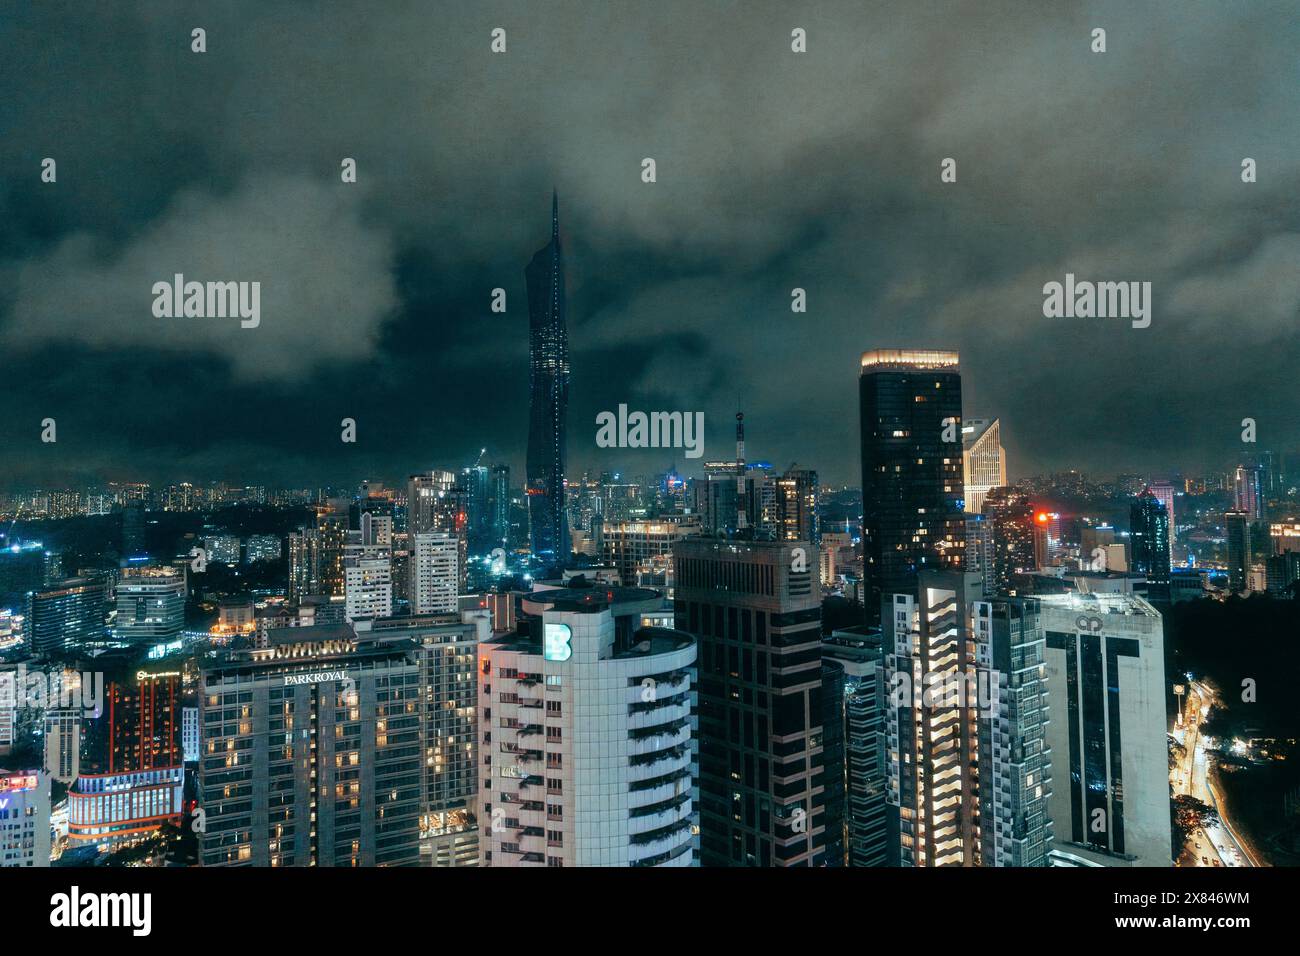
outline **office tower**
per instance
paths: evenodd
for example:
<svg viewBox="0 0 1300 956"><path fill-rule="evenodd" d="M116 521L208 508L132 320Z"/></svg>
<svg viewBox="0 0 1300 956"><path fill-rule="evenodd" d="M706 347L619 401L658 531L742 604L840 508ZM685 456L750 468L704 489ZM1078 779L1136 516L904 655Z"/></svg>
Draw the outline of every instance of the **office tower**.
<svg viewBox="0 0 1300 956"><path fill-rule="evenodd" d="M674 543L689 535L699 532L700 526L688 518L666 517L662 519L635 521L621 521L601 525L601 563L614 567L623 586L636 586L643 575L666 575L670 578Z"/></svg>
<svg viewBox="0 0 1300 956"><path fill-rule="evenodd" d="M1163 620L1150 604L1133 595L1075 593L1040 597L1040 620L1046 639L1048 722L1047 742L1055 764L1049 806L1054 832L1054 859L1076 865L1171 866L1171 843Z"/></svg>
<svg viewBox="0 0 1300 956"><path fill-rule="evenodd" d="M821 690L822 755L815 784L821 786L823 793L824 866L841 867L848 865L847 851L846 788L846 753L844 696L846 679L845 668L840 662L823 654Z"/></svg>
<svg viewBox="0 0 1300 956"><path fill-rule="evenodd" d="M1019 487L1011 486L991 490L985 497L984 514L990 525L989 532L993 542L991 588L986 588L986 593L1006 594L1012 587L1014 575L1036 569L1034 510L1027 493Z"/></svg>
<svg viewBox="0 0 1300 956"><path fill-rule="evenodd" d="M345 619L349 622L365 618L389 617L393 610L392 564L391 545L377 543L383 532L382 523L371 523L368 515L363 515L362 530L349 532L344 555L345 600Z"/></svg>
<svg viewBox="0 0 1300 956"><path fill-rule="evenodd" d="M618 610L619 591L569 589L536 594L547 606L524 633L495 636L480 646L480 746L485 758L479 801L488 826L480 843L482 864L493 866L693 866L692 733L691 671L696 662L696 643L689 634L663 627L641 627Z"/></svg>
<svg viewBox="0 0 1300 956"><path fill-rule="evenodd" d="M924 571L917 576L916 592L891 594L883 624L886 675L890 696L886 710L888 804L898 812L901 865L907 867L977 866L980 830L978 780L978 693L970 685L975 672L969 621L970 605L982 596L982 584L976 575L959 572Z"/></svg>
<svg viewBox="0 0 1300 956"><path fill-rule="evenodd" d="M106 592L103 580L98 578L79 577L67 579L54 586L42 588L31 595L30 629L31 645L38 654L45 655L55 651L68 651L86 649L101 644L106 636L105 620Z"/></svg>
<svg viewBox="0 0 1300 956"><path fill-rule="evenodd" d="M478 646L492 634L488 614L470 611L454 622L417 617L373 621L357 637L379 643L410 642L418 664L423 697L422 723L423 809L420 818L420 853L422 865L438 867L477 866L479 861L478 776Z"/></svg>
<svg viewBox="0 0 1300 956"><path fill-rule="evenodd" d="M362 642L347 624L272 630L268 648L229 651L203 664L200 682L201 751L199 789L207 823L201 837L200 861L203 866L386 866L419 864L424 795L422 717L427 700L413 641Z"/></svg>
<svg viewBox="0 0 1300 956"><path fill-rule="evenodd" d="M1007 484L1006 456L1000 440L1000 419L973 419L962 421L964 507L968 514L981 514L985 497L990 490Z"/></svg>
<svg viewBox="0 0 1300 956"><path fill-rule="evenodd" d="M456 613L459 575L459 546L456 536L445 533L416 533L411 537L409 567L410 578L409 597L412 613L417 615Z"/></svg>
<svg viewBox="0 0 1300 956"><path fill-rule="evenodd" d="M121 539L120 552L123 559L145 554L146 543L145 534L145 523L146 501L134 496L124 502L121 515Z"/></svg>
<svg viewBox="0 0 1300 956"><path fill-rule="evenodd" d="M570 368L567 337L564 268L558 221L558 197L553 194L551 241L534 255L525 272L530 320L530 364L529 368L530 414L527 453L527 489L530 523L530 545L534 555L562 563L567 559L570 545L566 514L565 475L567 436L567 414Z"/></svg>
<svg viewBox="0 0 1300 956"><path fill-rule="evenodd" d="M492 525L492 547L500 547L509 550L511 546L511 505L510 466L503 464L499 464L492 467L491 486Z"/></svg>
<svg viewBox="0 0 1300 956"><path fill-rule="evenodd" d="M465 531L468 547L468 553L476 556L488 553L494 545L493 540L493 515L491 504L492 487L489 469L481 464L463 470L460 484L466 495L467 522Z"/></svg>
<svg viewBox="0 0 1300 956"><path fill-rule="evenodd" d="M1039 606L1034 598L1007 598L975 602L972 623L977 669L977 691L980 696L978 774L981 866L990 867L1046 867L1053 838L1052 821L1047 804L1052 794L1053 754L1047 743L1048 709L1045 663L1046 640L1039 618Z"/></svg>
<svg viewBox="0 0 1300 956"><path fill-rule="evenodd" d="M184 570L166 567L146 567L125 568L115 590L116 612L114 635L117 641L132 644L150 646L173 641L179 638L184 624L186 593L186 576Z"/></svg>
<svg viewBox="0 0 1300 956"><path fill-rule="evenodd" d="M957 352L945 351L882 349L863 353L861 361L860 410L863 480L863 531L865 588L869 623L879 618L882 601L897 593L915 593L916 572L929 569L960 569L965 561L961 442L961 382Z"/></svg>
<svg viewBox="0 0 1300 956"><path fill-rule="evenodd" d="M1169 516L1164 506L1149 487L1130 505L1130 541L1132 552L1131 566L1134 571L1146 575L1148 582L1153 584L1168 585L1170 580Z"/></svg>
<svg viewBox="0 0 1300 956"><path fill-rule="evenodd" d="M886 803L885 681L880 630L863 626L837 630L822 644L823 660L833 660L843 668L843 709L845 764L844 810L848 865L852 867L879 867L891 865L897 849L897 833L891 839Z"/></svg>
<svg viewBox="0 0 1300 956"><path fill-rule="evenodd" d="M1167 518L1170 556L1170 564L1173 564L1172 551L1177 533L1177 528L1175 510L1175 491L1173 485L1167 481L1152 482L1148 489L1164 506Z"/></svg>
<svg viewBox="0 0 1300 956"><path fill-rule="evenodd" d="M1243 593L1248 589L1249 577L1253 563L1252 558L1250 514L1242 509L1225 512L1229 589L1231 593Z"/></svg>
<svg viewBox="0 0 1300 956"><path fill-rule="evenodd" d="M158 829L164 822L179 823L182 811L183 763L181 748L181 674L163 662L142 665L138 651L131 650L101 655L94 660L96 668L105 667L103 703L98 714L82 723L83 745L80 772L68 795L69 842L75 845L98 845L132 839Z"/></svg>
<svg viewBox="0 0 1300 956"><path fill-rule="evenodd" d="M776 516L776 536L779 540L811 542L816 549L820 546L821 532L819 516L820 492L817 471L792 468L774 482Z"/></svg>
<svg viewBox="0 0 1300 956"><path fill-rule="evenodd" d="M824 862L823 788L817 783L822 757L820 587L812 560L800 571L795 548L809 549L808 543L687 538L674 544L675 626L695 636L698 646L700 864L707 866L821 866Z"/></svg>
<svg viewBox="0 0 1300 956"><path fill-rule="evenodd" d="M41 769L23 770L9 770L0 768L0 868L45 868L50 866L51 842L51 781L49 776Z"/></svg>
<svg viewBox="0 0 1300 956"><path fill-rule="evenodd" d="M29 594L38 589L45 583L46 554L42 545L38 542L12 543L0 550L0 607L16 613L26 614Z"/></svg>
<svg viewBox="0 0 1300 956"><path fill-rule="evenodd" d="M1247 513L1248 521L1257 521L1263 517L1263 500L1261 492L1259 468L1243 464L1236 469L1234 477L1234 490L1235 510Z"/></svg>

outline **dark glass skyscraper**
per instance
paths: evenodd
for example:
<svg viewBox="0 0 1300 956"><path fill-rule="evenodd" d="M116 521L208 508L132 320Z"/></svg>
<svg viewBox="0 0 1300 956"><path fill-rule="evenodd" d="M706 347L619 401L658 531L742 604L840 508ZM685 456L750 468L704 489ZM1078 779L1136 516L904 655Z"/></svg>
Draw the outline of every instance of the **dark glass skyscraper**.
<svg viewBox="0 0 1300 956"><path fill-rule="evenodd" d="M860 391L863 479L863 527L865 598L869 620L879 620L882 596L915 592L918 570L961 570L964 562L963 469L961 431L961 382L956 351L882 349L864 353L861 360Z"/></svg>
<svg viewBox="0 0 1300 956"><path fill-rule="evenodd" d="M1168 585L1170 579L1169 516L1163 504L1148 487L1132 505L1130 511L1130 524L1133 571L1145 574L1149 583Z"/></svg>
<svg viewBox="0 0 1300 956"><path fill-rule="evenodd" d="M565 496L565 473L568 393L570 373L567 337L563 258L558 227L558 197L553 193L552 230L550 242L535 254L525 271L530 319L530 416L526 471L532 553L562 561L570 555Z"/></svg>

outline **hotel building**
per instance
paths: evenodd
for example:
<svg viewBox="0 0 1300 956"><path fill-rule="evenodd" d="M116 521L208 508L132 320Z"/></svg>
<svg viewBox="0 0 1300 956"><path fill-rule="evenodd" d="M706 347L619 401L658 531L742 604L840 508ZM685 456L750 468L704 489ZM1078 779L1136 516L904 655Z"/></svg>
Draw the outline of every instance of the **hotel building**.
<svg viewBox="0 0 1300 956"><path fill-rule="evenodd" d="M693 866L692 676L697 647L690 635L670 628L639 626L640 606L659 602L657 593L643 589L553 589L534 593L542 613L529 619L527 632L495 636L480 647L480 800L486 824L480 850L484 866Z"/></svg>

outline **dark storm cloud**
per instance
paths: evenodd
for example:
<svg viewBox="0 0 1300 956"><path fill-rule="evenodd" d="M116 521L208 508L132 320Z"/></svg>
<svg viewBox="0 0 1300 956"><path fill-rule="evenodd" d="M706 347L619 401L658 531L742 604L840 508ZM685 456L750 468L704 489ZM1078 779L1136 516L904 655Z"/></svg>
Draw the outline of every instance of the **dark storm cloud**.
<svg viewBox="0 0 1300 956"><path fill-rule="evenodd" d="M831 480L857 482L856 356L865 348L908 345L960 348L968 413L1001 415L1014 475L1066 465L1101 472L1214 464L1237 451L1241 417L1256 417L1265 445L1300 447L1289 383L1300 360L1300 234L1295 5L1280 3L691 3L40 5L14 13L0 37L11 92L0 105L0 340L10 372L0 384L6 472L33 480L53 474L348 481L489 457L521 464L526 431L526 325L522 267L546 236L549 187L559 187L569 273L573 373L570 468L665 465L670 455L596 450L594 414L617 406L706 411L709 455L726 453L736 401L745 406L751 455L818 468ZM263 325L254 331L154 319L148 287L180 270L192 278L263 280ZM1042 318L1042 285L1065 276L1153 282L1153 325ZM40 446L38 422L58 419L58 445ZM358 445L337 441L342 417L358 419ZM42 157L59 160L57 185L38 182ZM360 183L339 183L342 157L357 158ZM488 33L505 27L510 52L492 56ZM188 52L192 27L207 29L208 54ZM958 183L940 183L939 161L957 158ZM793 27L808 30L808 54L789 52ZM790 313L791 288L807 289L808 313ZM1259 183L1240 182L1244 156L1259 161ZM642 158L656 158L659 182L639 182ZM496 286L509 294L505 316L487 308ZM1089 51L1092 28L1107 29L1107 53Z"/></svg>

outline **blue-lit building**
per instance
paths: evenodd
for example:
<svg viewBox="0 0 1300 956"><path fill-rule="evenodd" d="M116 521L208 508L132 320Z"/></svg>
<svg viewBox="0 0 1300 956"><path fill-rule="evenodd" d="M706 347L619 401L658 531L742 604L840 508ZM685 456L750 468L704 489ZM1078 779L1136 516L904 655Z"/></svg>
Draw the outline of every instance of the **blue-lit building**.
<svg viewBox="0 0 1300 956"><path fill-rule="evenodd" d="M567 442L567 414L570 368L567 339L565 283L558 220L558 197L553 194L552 233L549 243L535 254L525 271L530 319L530 413L526 471L531 550L537 557L563 563L570 554L565 495L565 469Z"/></svg>

